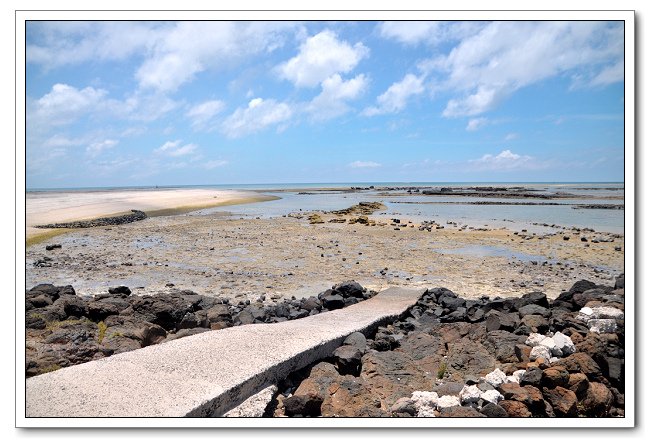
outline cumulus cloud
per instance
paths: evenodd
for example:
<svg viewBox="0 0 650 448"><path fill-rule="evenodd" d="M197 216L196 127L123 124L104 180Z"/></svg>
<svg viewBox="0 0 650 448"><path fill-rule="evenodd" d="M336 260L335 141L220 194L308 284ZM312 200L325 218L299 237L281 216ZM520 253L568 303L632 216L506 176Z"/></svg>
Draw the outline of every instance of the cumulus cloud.
<svg viewBox="0 0 650 448"><path fill-rule="evenodd" d="M81 89L65 84L54 84L50 92L38 99L29 103L27 110L27 118L28 128L30 125L37 127L42 125L53 126L57 126L71 123L83 114L93 111L97 108L98 104L102 105L107 93L105 90L88 87Z"/></svg>
<svg viewBox="0 0 650 448"><path fill-rule="evenodd" d="M348 163L348 167L353 168L376 168L381 167L381 164L373 161L356 161L349 164Z"/></svg>
<svg viewBox="0 0 650 448"><path fill-rule="evenodd" d="M202 129L209 125L210 120L224 109L225 103L218 100L211 100L193 106L186 114L186 115L191 121L193 127L197 129Z"/></svg>
<svg viewBox="0 0 650 448"><path fill-rule="evenodd" d="M418 77L412 74L407 74L402 80L394 83L382 94L377 97L377 106L369 107L364 110L363 114L367 116L372 116L381 114L394 113L398 112L404 109L410 97L420 94L424 91L423 81L423 77Z"/></svg>
<svg viewBox="0 0 650 448"><path fill-rule="evenodd" d="M174 141L168 141L158 148L153 151L154 154L167 156L170 157L179 157L194 153L198 145L192 144L181 145L182 140L176 140Z"/></svg>
<svg viewBox="0 0 650 448"><path fill-rule="evenodd" d="M221 130L228 138L236 138L255 133L260 131L270 126L279 125L286 122L291 118L293 113L292 109L288 104L269 99L256 98L251 100L245 108L240 107L222 122Z"/></svg>
<svg viewBox="0 0 650 448"><path fill-rule="evenodd" d="M194 79L195 75L209 69L217 70L223 67L233 66L245 59L261 53L270 52L282 46L286 38L285 33L299 25L289 22L234 22L208 21L206 22L178 22L154 44L153 50L136 72L136 78L142 88L150 88L160 91L174 91L180 86Z"/></svg>
<svg viewBox="0 0 650 448"><path fill-rule="evenodd" d="M109 139L105 139L105 140L97 142L92 143L86 147L86 152L89 156L94 157L98 156L105 150L113 147L117 145L120 141Z"/></svg>
<svg viewBox="0 0 650 448"><path fill-rule="evenodd" d="M479 117L481 118L470 119L466 127L466 130L471 132L476 131L481 128L485 126L489 123L489 120L483 117Z"/></svg>
<svg viewBox="0 0 650 448"><path fill-rule="evenodd" d="M366 89L368 84L368 79L365 75L361 74L350 80L343 80L339 74L335 74L321 82L322 92L307 105L306 109L313 119L318 120L323 120L330 119L348 112L350 108L346 101L357 99Z"/></svg>
<svg viewBox="0 0 650 448"><path fill-rule="evenodd" d="M369 49L359 42L353 45L339 39L335 33L328 29L308 38L301 46L298 55L278 66L277 70L282 78L290 81L299 87L315 87L328 78L337 73L347 73L354 69L361 60L369 55Z"/></svg>
<svg viewBox="0 0 650 448"><path fill-rule="evenodd" d="M438 89L456 92L456 97L449 100L443 114L447 117L478 115L492 109L502 101L519 89L551 77L579 72L583 83L590 86L606 84L622 80L623 36L622 24L615 22L596 22L575 21L571 22L493 22L486 25L478 32L461 40L448 55L432 58L428 64L422 64L428 75L440 78L435 83Z"/></svg>
<svg viewBox="0 0 650 448"><path fill-rule="evenodd" d="M478 159L472 159L468 161L468 168L472 171L501 171L526 170L539 168L539 165L535 163L535 159L533 157L514 153L509 150L504 150L495 156L491 154L486 154Z"/></svg>

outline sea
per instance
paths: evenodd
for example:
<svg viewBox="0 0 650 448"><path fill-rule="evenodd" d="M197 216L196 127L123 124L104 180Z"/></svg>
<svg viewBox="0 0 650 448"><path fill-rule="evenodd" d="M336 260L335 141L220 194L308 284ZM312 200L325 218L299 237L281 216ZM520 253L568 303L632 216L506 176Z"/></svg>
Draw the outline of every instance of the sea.
<svg viewBox="0 0 650 448"><path fill-rule="evenodd" d="M231 216L270 218L285 216L291 213L311 211L331 211L347 208L361 201L381 201L387 206L385 210L377 211L374 215L409 220L416 223L424 221L435 221L442 225L453 223L474 227L503 228L514 230L525 230L541 234L554 232L553 225L571 228L588 228L597 231L624 234L625 226L625 214L623 209L576 208L576 205L611 204L625 205L624 183L514 183L440 182L392 183L302 183L280 184L241 184L89 188L28 190L28 193L82 191L144 190L176 188L206 188L255 191L271 194L280 198L274 201L235 205L200 210L192 213L201 215L228 212ZM379 187L406 187L432 189L445 187L460 188L472 186L487 187L519 187L533 190L550 197L516 199L410 194L405 190L386 190ZM553 197L554 193L563 193L580 197L561 198ZM348 191L328 191L332 189L356 187L360 190ZM303 189L318 190L303 194L298 191ZM475 202L500 203L490 205ZM522 205L523 202L536 205Z"/></svg>

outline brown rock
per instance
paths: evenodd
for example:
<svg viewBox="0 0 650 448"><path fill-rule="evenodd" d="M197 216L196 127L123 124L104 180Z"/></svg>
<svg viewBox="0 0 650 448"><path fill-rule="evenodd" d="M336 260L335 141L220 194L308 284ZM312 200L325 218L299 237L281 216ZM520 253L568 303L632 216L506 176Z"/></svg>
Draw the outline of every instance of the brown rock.
<svg viewBox="0 0 650 448"><path fill-rule="evenodd" d="M482 414L474 408L461 406L451 406L453 407L444 408L440 410L440 417L445 418L484 418L487 416Z"/></svg>
<svg viewBox="0 0 650 448"><path fill-rule="evenodd" d="M424 370L419 364L423 360L415 361L407 354L396 350L383 352L370 352L363 356L360 376L381 400L386 410L400 398L406 396L410 397L413 391L420 390L426 391L435 388L437 370Z"/></svg>
<svg viewBox="0 0 650 448"><path fill-rule="evenodd" d="M499 406L503 408L507 412L509 417L521 418L524 417L531 417L532 415L525 404L521 402L515 401L505 400L499 401Z"/></svg>
<svg viewBox="0 0 650 448"><path fill-rule="evenodd" d="M568 388L574 392L578 398L582 397L589 387L589 382L587 376L582 373L571 373L569 376Z"/></svg>
<svg viewBox="0 0 650 448"><path fill-rule="evenodd" d="M555 413L556 414L561 417L573 417L577 416L577 397L573 391L561 387L557 387L553 389L543 388L543 396L552 406Z"/></svg>
<svg viewBox="0 0 650 448"><path fill-rule="evenodd" d="M516 401L524 403L528 405L532 403L532 401L527 390L519 385L518 383L503 383L498 389L504 396L505 400L509 400Z"/></svg>
<svg viewBox="0 0 650 448"><path fill-rule="evenodd" d="M308 377L304 379L296 390L293 396L300 395L307 395L312 394L321 398L321 402L325 397L328 389L331 384L339 380L340 376L334 365L326 362L321 362L312 368Z"/></svg>
<svg viewBox="0 0 650 448"><path fill-rule="evenodd" d="M561 366L553 366L542 371L542 386L552 388L559 386L563 387L567 387L569 382L569 373L567 369Z"/></svg>
<svg viewBox="0 0 650 448"><path fill-rule="evenodd" d="M390 412L388 407L382 409L382 402L379 397L374 392L362 379L350 376L345 376L338 382L332 383L328 389L328 394L325 398L321 406L321 413L323 417L375 417L390 416Z"/></svg>
<svg viewBox="0 0 650 448"><path fill-rule="evenodd" d="M563 366L571 373L577 373L579 372L585 374L588 378L593 379L601 376L601 371L597 363L592 358L592 357L585 353L578 352L570 355L555 362L553 366Z"/></svg>
<svg viewBox="0 0 650 448"><path fill-rule="evenodd" d="M578 404L584 411L586 416L597 417L606 416L611 408L614 400L614 397L611 391L603 384L595 382L589 383L588 389L583 400Z"/></svg>
<svg viewBox="0 0 650 448"><path fill-rule="evenodd" d="M448 344L449 349L447 363L447 370L450 374L452 380L463 381L468 375L482 376L494 370L496 366L496 360L482 344L464 338L459 341Z"/></svg>

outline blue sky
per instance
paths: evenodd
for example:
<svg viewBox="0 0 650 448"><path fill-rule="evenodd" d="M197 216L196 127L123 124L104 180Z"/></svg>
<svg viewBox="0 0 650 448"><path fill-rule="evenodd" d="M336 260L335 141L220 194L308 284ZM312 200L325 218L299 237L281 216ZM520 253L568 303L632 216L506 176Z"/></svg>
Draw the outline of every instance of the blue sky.
<svg viewBox="0 0 650 448"><path fill-rule="evenodd" d="M27 188L313 182L429 182L624 181L623 24L617 22L122 22L28 22L26 38Z"/></svg>

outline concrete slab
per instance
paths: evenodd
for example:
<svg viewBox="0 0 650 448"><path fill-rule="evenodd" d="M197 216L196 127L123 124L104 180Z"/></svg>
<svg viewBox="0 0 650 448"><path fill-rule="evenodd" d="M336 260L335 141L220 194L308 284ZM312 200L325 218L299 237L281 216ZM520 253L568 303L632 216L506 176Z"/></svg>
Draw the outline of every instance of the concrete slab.
<svg viewBox="0 0 650 448"><path fill-rule="evenodd" d="M400 288L388 288L367 301L341 309L297 320L273 324L255 324L202 333L33 377L26 381L26 417L202 417L221 416L270 384L274 384L292 372L331 354L349 334L358 331L367 333L397 318L419 299L425 291Z"/></svg>

